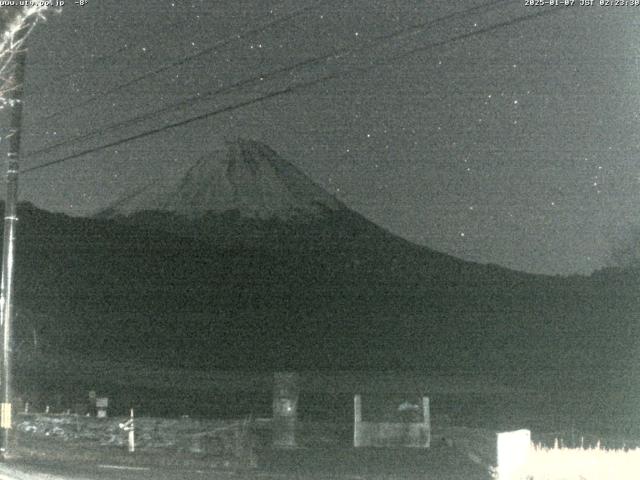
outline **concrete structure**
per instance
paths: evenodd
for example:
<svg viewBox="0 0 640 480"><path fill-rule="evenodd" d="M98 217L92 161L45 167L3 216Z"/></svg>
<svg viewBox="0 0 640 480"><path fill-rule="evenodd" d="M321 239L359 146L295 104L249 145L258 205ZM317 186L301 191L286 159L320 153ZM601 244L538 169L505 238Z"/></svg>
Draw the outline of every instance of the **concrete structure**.
<svg viewBox="0 0 640 480"><path fill-rule="evenodd" d="M429 397L423 397L419 406L406 401L399 404L395 408L393 421L363 421L361 395L355 395L354 400L354 447L403 447L426 448L430 447L431 433Z"/></svg>
<svg viewBox="0 0 640 480"><path fill-rule="evenodd" d="M296 434L299 388L299 376L295 373L288 373L276 372L274 376L273 405L273 446L281 448L296 447Z"/></svg>
<svg viewBox="0 0 640 480"><path fill-rule="evenodd" d="M108 401L108 397L97 397L96 400L96 414L97 418L107 418Z"/></svg>

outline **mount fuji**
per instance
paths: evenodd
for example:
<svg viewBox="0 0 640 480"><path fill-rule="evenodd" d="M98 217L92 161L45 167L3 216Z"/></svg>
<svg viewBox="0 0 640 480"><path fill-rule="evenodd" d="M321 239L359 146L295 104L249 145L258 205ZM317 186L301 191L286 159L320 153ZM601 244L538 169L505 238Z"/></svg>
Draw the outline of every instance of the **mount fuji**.
<svg viewBox="0 0 640 480"><path fill-rule="evenodd" d="M103 217L131 216L143 211L160 211L169 212L195 220L207 214L216 214L224 212L234 212L246 219L275 219L285 220L317 216L346 209L344 205L317 185L293 165L283 159L269 147L259 142L241 139L234 142L227 142L227 148L205 156L195 163L182 178L177 178L163 184L155 184L113 205L99 214Z"/></svg>

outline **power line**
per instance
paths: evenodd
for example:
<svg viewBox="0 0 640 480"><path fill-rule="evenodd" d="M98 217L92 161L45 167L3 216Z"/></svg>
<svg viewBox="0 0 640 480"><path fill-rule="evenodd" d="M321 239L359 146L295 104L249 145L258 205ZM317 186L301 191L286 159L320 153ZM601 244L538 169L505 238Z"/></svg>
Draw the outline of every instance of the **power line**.
<svg viewBox="0 0 640 480"><path fill-rule="evenodd" d="M95 130L86 134L63 141L48 147L27 153L25 157L30 157L49 152L59 147L87 139L103 133L131 125L167 112L205 100L209 98L226 92L255 82L264 79L302 67L315 64L334 56L333 52L332 54L306 59L290 66L280 68L262 75L244 79L222 88L208 92L203 95L196 95L154 111L143 114L128 120Z"/></svg>
<svg viewBox="0 0 640 480"><path fill-rule="evenodd" d="M408 57L422 51L428 50L434 47L443 46L454 41L462 40L468 38L495 30L499 28L515 25L532 19L537 18L570 8L570 5L564 6L565 5L555 8L543 9L534 14L516 18L502 22L498 24L476 29L476 30L457 36L450 42L447 40L426 46L418 47L403 53L400 56L393 59L394 62L400 59Z"/></svg>
<svg viewBox="0 0 640 480"><path fill-rule="evenodd" d="M487 10L506 3L516 3L511 0L492 0L481 5L446 15L430 21L418 23L391 33L375 37L367 42L367 44L355 49L349 48L338 49L326 54L301 61L289 66L279 68L275 70L248 78L219 89L195 95L183 100L166 106L160 109L142 114L127 120L93 130L77 137L71 138L32 152L27 152L26 157L47 153L62 146L88 139L97 135L102 135L106 132L132 125L161 114L203 101L212 97L249 84L257 82L306 66L314 65L333 58L337 58L347 53L355 53L400 36L419 32L430 26L463 16L468 16L479 10Z"/></svg>
<svg viewBox="0 0 640 480"><path fill-rule="evenodd" d="M183 126L224 113L282 96L290 93L341 77L347 74L366 72L381 65L380 63L357 68L349 71L326 75L316 79L294 85L251 99L204 113L188 119L183 120L114 141L101 146L89 148L73 154L36 166L21 170L22 174L28 173L55 165L83 156L159 133L171 129ZM516 18L459 35L449 39L436 42L413 49L391 59L387 64L393 63L398 60L422 51L428 50L502 28L508 27L560 11L569 7L563 7L541 10L534 14Z"/></svg>
<svg viewBox="0 0 640 480"><path fill-rule="evenodd" d="M260 32L301 15L307 11L315 8L326 0L319 0L316 2L299 9L289 14L257 27L253 28L219 41L213 45L192 55L182 58L148 71L126 82L103 91L99 93L94 97L76 105L70 106L41 118L41 121L45 121L78 108L81 108L94 102L99 98L110 95L133 85L143 80L178 66L183 65L193 60L217 51L219 49L231 43L240 39L244 36Z"/></svg>
<svg viewBox="0 0 640 480"><path fill-rule="evenodd" d="M374 64L348 71L327 75L314 80L304 82L258 97L215 110L187 119L111 142L102 146L90 148L62 158L23 170L26 173L60 163L108 148L149 136L170 129L186 125L200 120L248 106L277 97L349 74L356 72L365 72L381 65ZM509 20L451 38L416 48L395 57L387 63L392 63L398 60L414 54L420 51L424 51L478 35L540 17L565 8L561 7L553 10L543 10L534 14Z"/></svg>

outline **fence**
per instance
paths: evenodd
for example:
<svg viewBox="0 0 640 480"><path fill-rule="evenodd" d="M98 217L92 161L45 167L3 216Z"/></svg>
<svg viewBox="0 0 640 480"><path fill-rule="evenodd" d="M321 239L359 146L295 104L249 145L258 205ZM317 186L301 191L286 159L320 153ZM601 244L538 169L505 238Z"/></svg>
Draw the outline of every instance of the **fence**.
<svg viewBox="0 0 640 480"><path fill-rule="evenodd" d="M216 457L232 462L250 464L254 462L252 422L247 419L225 420L201 420L188 418L170 419L147 417L137 417L135 421L136 451L151 453L164 453L170 456L180 455L193 458ZM129 443L129 433L121 428L124 422L132 418L123 417L97 418L68 414L18 414L16 425L16 433L20 444L29 446L35 440L45 440L51 445L61 442L71 449L75 446L80 446L85 451L103 451L116 449L126 453Z"/></svg>

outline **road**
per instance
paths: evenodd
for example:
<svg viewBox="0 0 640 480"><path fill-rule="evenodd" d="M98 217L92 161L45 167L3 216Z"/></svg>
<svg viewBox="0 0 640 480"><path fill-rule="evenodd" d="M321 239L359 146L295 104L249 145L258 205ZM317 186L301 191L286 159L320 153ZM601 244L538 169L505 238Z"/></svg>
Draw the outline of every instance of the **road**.
<svg viewBox="0 0 640 480"><path fill-rule="evenodd" d="M117 479L122 480L137 480L156 479L161 480L196 479L227 479L244 480L244 478L256 478L249 476L241 476L236 473L223 471L206 471L194 469L172 467L168 468L138 467L113 464L79 464L60 462L47 462L43 461L31 462L20 461L0 464L0 480L97 480Z"/></svg>

